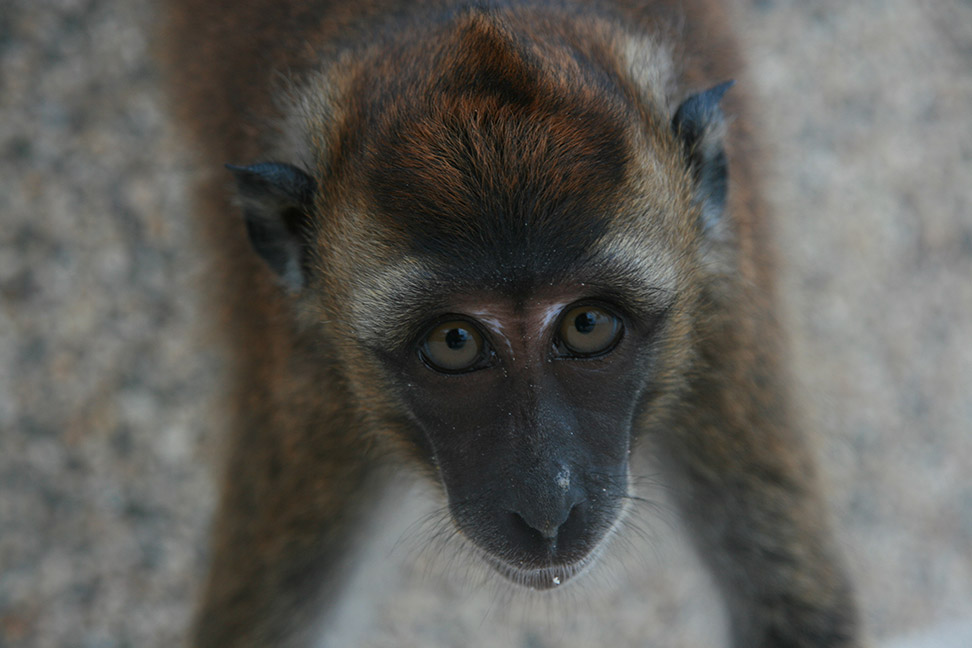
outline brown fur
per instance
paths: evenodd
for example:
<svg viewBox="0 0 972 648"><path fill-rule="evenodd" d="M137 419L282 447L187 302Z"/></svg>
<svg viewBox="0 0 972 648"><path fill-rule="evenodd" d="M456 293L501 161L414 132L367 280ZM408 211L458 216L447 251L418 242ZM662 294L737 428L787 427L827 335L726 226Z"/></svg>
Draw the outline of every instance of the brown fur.
<svg viewBox="0 0 972 648"><path fill-rule="evenodd" d="M598 250L596 259L623 261L631 274L674 294L649 407L639 412L639 425L666 456L698 545L729 597L737 646L853 646L856 634L849 589L832 554L812 467L791 418L784 387L779 334L772 316L773 273L744 92L731 91L722 106L734 118L726 145L732 177L726 243L700 241L692 199L692 180L670 126L674 102L692 91L739 75L739 61L720 2L596 2L551 9L500 3L492 10L451 9L447 2L172 0L165 38L176 110L199 144L200 167L216 170L224 163L287 158L312 174L322 187L315 204L313 280L301 295L287 296L251 248L221 178L205 181L200 191L201 235L213 256L212 282L223 310L218 329L226 332L236 411L224 497L216 523L212 571L199 618L198 646L302 645L312 616L336 593L349 536L377 483L373 447L404 447L421 465L428 443L404 421L401 397L384 387L392 379L370 351L403 317L398 301L434 307L421 282L447 262L465 293L500 285L533 296L540 277L569 286L577 270L544 250ZM525 194L543 206L526 219L472 217L479 210L513 213L512 197ZM668 49L677 66L670 80L651 52L656 45ZM644 213L677 213L671 221L645 228ZM649 60L638 74L624 53L629 46ZM461 123L462 141L444 125Z"/></svg>

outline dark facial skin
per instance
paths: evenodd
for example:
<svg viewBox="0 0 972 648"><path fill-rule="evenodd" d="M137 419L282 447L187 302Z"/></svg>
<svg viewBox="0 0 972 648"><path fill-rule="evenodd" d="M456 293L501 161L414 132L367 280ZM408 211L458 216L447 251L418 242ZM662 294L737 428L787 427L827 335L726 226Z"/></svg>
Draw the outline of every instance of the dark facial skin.
<svg viewBox="0 0 972 648"><path fill-rule="evenodd" d="M518 301L494 295L462 299L451 308L428 319L396 368L402 379L402 398L428 443L448 495L450 510L458 529L483 552L491 566L515 582L540 590L555 587L583 570L620 515L626 498L632 422L650 363L651 335L659 322L633 317L618 304L562 289L559 293ZM465 369L446 368L435 361L464 360L476 356Z"/></svg>

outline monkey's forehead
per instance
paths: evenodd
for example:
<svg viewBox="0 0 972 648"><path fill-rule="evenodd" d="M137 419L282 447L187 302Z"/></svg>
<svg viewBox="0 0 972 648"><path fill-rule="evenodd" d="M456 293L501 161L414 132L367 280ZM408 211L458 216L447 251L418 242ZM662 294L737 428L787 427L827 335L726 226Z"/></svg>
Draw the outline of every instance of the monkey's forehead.
<svg viewBox="0 0 972 648"><path fill-rule="evenodd" d="M410 124L392 137L367 166L366 196L371 200L371 212L381 228L398 235L400 243L420 254L467 257L481 252L491 256L500 249L511 258L534 255L541 249L589 247L604 231L613 212L612 203L624 181L628 157L622 132L605 120L590 117L588 123L567 128L561 120L550 117L543 121L526 116L496 114L463 120L433 120Z"/></svg>
<svg viewBox="0 0 972 648"><path fill-rule="evenodd" d="M447 99L423 111L411 112L382 125L385 131L365 156L356 172L359 196L356 237L364 230L381 245L447 267L454 278L480 284L489 277L516 278L517 282L556 280L579 261L604 254L605 242L629 234L649 238L660 229L683 226L683 220L672 216L687 195L679 183L687 174L664 141L657 145L640 134L631 115L609 106L589 105L578 99L567 105L512 105L495 101L494 96ZM667 126L660 138L670 138ZM653 176L645 183L646 169Z"/></svg>

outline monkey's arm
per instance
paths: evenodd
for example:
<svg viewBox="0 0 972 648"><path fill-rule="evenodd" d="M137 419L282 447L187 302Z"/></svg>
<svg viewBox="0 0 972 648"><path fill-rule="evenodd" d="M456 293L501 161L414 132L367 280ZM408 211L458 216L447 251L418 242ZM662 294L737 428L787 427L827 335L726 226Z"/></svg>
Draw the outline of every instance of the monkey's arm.
<svg viewBox="0 0 972 648"><path fill-rule="evenodd" d="M668 440L677 459L683 488L678 489L680 504L703 559L711 566L728 602L734 646L741 648L829 648L858 646L857 614L850 586L834 550L808 450L788 423L771 326L742 326L738 322L711 336L708 347L722 351L705 359L706 370L693 381L694 401L700 405L686 415ZM749 336L738 329L764 332L764 336Z"/></svg>
<svg viewBox="0 0 972 648"><path fill-rule="evenodd" d="M373 465L365 460L360 437L347 431L358 423L347 415L328 410L327 406L307 407L298 400L275 410L258 401L268 395L254 395L253 413L240 415L245 420L234 438L212 550L213 564L196 621L194 645L200 647L288 646L305 645L322 611L326 609L343 581L362 508L378 488Z"/></svg>

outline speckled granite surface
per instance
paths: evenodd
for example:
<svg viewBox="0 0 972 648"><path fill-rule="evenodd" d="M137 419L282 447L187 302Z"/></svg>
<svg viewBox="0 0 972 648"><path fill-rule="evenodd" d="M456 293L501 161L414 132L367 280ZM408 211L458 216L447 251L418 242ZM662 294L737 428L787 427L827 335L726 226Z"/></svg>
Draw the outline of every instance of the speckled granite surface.
<svg viewBox="0 0 972 648"><path fill-rule="evenodd" d="M159 72L149 49L154 3L144 0L4 0L0 13L0 646L172 646L181 643L205 557L206 525L214 497L213 467L218 463L218 361L207 348L201 273L189 226L186 154L164 111ZM964 2L751 0L737 14L772 142L771 197L777 208L794 363L809 419L817 429L837 526L861 594L867 627L879 641L935 624L972 619L972 4ZM584 584L537 603L478 582L426 551L393 548L379 573L359 578L344 610L347 646L704 646L719 631L705 580L666 522L641 521L658 532L656 541L627 548Z"/></svg>

